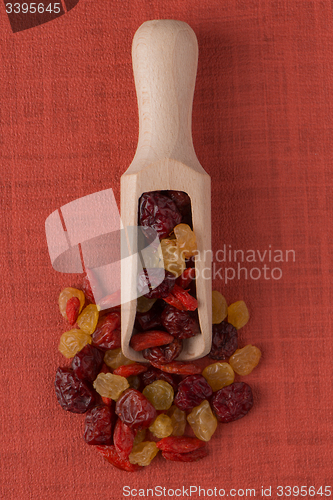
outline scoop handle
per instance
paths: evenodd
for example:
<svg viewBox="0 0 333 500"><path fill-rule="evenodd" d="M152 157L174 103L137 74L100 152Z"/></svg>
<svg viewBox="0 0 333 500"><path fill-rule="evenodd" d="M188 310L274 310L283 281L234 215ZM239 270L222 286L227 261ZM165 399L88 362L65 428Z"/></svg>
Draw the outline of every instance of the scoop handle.
<svg viewBox="0 0 333 500"><path fill-rule="evenodd" d="M164 158L171 158L193 166L199 163L194 151L191 132L192 108L198 57L198 45L196 35L190 26L184 22L175 20L152 20L142 24L135 34L132 46L132 56L134 76L139 110L139 137L136 155L133 161L135 164L139 160L154 161Z"/></svg>

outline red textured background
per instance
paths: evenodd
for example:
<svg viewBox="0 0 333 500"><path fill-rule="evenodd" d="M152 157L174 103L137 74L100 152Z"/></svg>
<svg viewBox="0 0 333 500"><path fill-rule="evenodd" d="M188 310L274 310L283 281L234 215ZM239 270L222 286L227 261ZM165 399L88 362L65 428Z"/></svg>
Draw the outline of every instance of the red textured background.
<svg viewBox="0 0 333 500"><path fill-rule="evenodd" d="M333 83L332 60L333 38L332 7L331 1L192 0L185 2L81 0L71 12L45 25L13 34L2 3L0 7L0 143L1 167L0 286L2 298L0 348L0 426L1 432L0 499L121 499L123 484L137 489L159 485L170 487L195 485L208 488L257 488L281 485L332 485L333 444L331 287L332 269L332 205ZM112 187L119 202L119 179L134 156L138 132L137 106L130 58L132 36L143 21L156 18L174 18L188 22L197 34L200 54L193 113L193 141L199 160L212 178L213 249L231 244L233 249L295 249L297 261L278 264L284 272L281 280L235 280L226 285L217 278L214 287L223 292L229 303L242 297L248 305L252 319L241 332L241 344L252 343L263 349L261 364L246 380L253 386L256 405L245 419L220 427L209 444L209 458L195 464L175 464L158 457L150 467L132 476L112 468L82 438L84 416L65 413L57 404L53 388L54 373L63 360L57 348L60 335L67 328L57 310L57 297L62 287L77 284L78 277L55 272L50 265L43 222L53 210L81 196Z"/></svg>

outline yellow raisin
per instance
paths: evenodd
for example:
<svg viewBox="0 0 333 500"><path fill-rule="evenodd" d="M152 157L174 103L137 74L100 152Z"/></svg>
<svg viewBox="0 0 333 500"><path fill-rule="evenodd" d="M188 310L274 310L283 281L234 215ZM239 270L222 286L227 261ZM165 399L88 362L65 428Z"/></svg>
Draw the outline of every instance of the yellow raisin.
<svg viewBox="0 0 333 500"><path fill-rule="evenodd" d="M141 466L146 466L150 464L153 459L157 454L159 450L154 442L145 441L133 447L132 451L129 456L129 461L133 464L137 464Z"/></svg>
<svg viewBox="0 0 333 500"><path fill-rule="evenodd" d="M121 376L108 373L100 373L94 381L93 385L96 391L103 397L112 398L110 399L116 400L119 398L123 391L130 387L129 386L127 379Z"/></svg>
<svg viewBox="0 0 333 500"><path fill-rule="evenodd" d="M197 243L195 234L192 230L189 225L185 224L177 224L173 230L177 240L177 244L183 256L187 259L194 255L197 250Z"/></svg>
<svg viewBox="0 0 333 500"><path fill-rule="evenodd" d="M134 363L135 362L125 357L122 352L121 348L110 350L109 350L105 352L104 359L104 361L106 365L114 370L119 367L125 365L129 365Z"/></svg>
<svg viewBox="0 0 333 500"><path fill-rule="evenodd" d="M144 313L149 311L156 301L158 299L149 299L143 296L142 296L137 299L137 312L140 313Z"/></svg>
<svg viewBox="0 0 333 500"><path fill-rule="evenodd" d="M73 329L62 334L59 345L59 351L67 358L71 358L75 356L77 352L78 352L87 344L91 344L92 340L91 336L82 331L78 329Z"/></svg>
<svg viewBox="0 0 333 500"><path fill-rule="evenodd" d="M217 362L207 366L202 373L203 376L211 387L214 392L219 390L228 385L233 384L235 376L234 371L229 363L223 362Z"/></svg>
<svg viewBox="0 0 333 500"><path fill-rule="evenodd" d="M212 323L215 324L219 324L227 317L228 313L228 306L226 300L223 295L219 292L215 290L213 291L212 292Z"/></svg>
<svg viewBox="0 0 333 500"><path fill-rule="evenodd" d="M77 323L81 330L82 330L86 333L90 334L90 335L95 331L99 316L99 312L97 306L94 304L90 304L85 308L79 316L77 320Z"/></svg>
<svg viewBox="0 0 333 500"><path fill-rule="evenodd" d="M63 289L60 294L58 300L59 307L61 315L67 320L68 320L66 312L66 308L68 300L73 297L77 297L79 299L80 303L80 308L79 312L81 312L85 302L85 297L83 291L70 287Z"/></svg>
<svg viewBox="0 0 333 500"><path fill-rule="evenodd" d="M162 239L160 243L163 256L164 264L164 268L172 273L177 277L180 276L186 267L185 260L184 256L181 253L176 240L166 239Z"/></svg>
<svg viewBox="0 0 333 500"><path fill-rule="evenodd" d="M243 327L248 322L249 318L249 313L246 305L244 301L237 301L229 306L228 309L228 322L233 325L236 329L239 329Z"/></svg>
<svg viewBox="0 0 333 500"><path fill-rule="evenodd" d="M204 400L199 406L195 407L187 417L187 419L194 433L198 439L205 441L209 441L214 433L217 427L218 423L216 418L212 412L211 408L208 401Z"/></svg>
<svg viewBox="0 0 333 500"><path fill-rule="evenodd" d="M135 446L141 443L145 439L146 435L146 429L140 429L142 430L138 430L135 437L133 442L133 446Z"/></svg>
<svg viewBox="0 0 333 500"><path fill-rule="evenodd" d="M235 372L240 375L247 375L251 373L254 368L258 365L261 355L261 351L256 347L249 344L241 349L237 349L234 354L230 357L229 362Z"/></svg>
<svg viewBox="0 0 333 500"><path fill-rule="evenodd" d="M162 380L157 380L152 383L146 386L143 391L144 396L152 403L156 410L167 410L171 407L174 397L174 391L172 387L169 383Z"/></svg>
<svg viewBox="0 0 333 500"><path fill-rule="evenodd" d="M149 428L149 431L156 437L160 439L167 437L171 435L173 431L173 427L172 425L171 418L165 414L160 414Z"/></svg>
<svg viewBox="0 0 333 500"><path fill-rule="evenodd" d="M181 436L184 434L186 426L187 421L186 420L186 413L178 408L178 407L174 405L168 410L167 414L171 418L171 422L173 429L172 435L175 436Z"/></svg>

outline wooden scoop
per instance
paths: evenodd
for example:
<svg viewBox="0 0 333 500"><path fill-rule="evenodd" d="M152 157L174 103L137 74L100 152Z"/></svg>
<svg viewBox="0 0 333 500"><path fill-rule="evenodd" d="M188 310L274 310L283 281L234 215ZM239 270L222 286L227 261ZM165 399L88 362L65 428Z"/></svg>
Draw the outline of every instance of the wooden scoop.
<svg viewBox="0 0 333 500"><path fill-rule="evenodd" d="M210 351L212 328L211 269L211 182L210 177L201 166L194 151L191 133L192 104L194 91L198 56L198 46L195 33L186 23L174 20L152 20L142 24L135 34L132 46L133 67L139 110L139 136L137 149L133 161L121 178L121 217L125 232L122 245L130 247L134 258L121 258L121 318L122 350L126 357L136 361L144 361L142 354L134 351L130 345L136 311L136 299L127 300L135 295L137 280L137 262L130 237L126 235L126 228L138 225L138 200L144 192L160 190L174 190L187 192L191 200L193 227L197 240L199 255L195 263L196 271L196 287L201 334L184 341L183 351L177 360L193 360L204 356Z"/></svg>

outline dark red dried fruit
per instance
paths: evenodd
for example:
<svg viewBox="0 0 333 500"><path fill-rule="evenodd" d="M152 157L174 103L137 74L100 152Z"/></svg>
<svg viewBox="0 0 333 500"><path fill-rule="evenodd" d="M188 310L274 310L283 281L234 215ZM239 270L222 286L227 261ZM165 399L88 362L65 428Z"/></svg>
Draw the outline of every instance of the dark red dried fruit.
<svg viewBox="0 0 333 500"><path fill-rule="evenodd" d="M154 305L148 312L144 313L136 313L136 325L138 329L147 330L151 330L156 329L161 326L161 314L163 310L158 303L158 300Z"/></svg>
<svg viewBox="0 0 333 500"><path fill-rule="evenodd" d="M66 313L68 321L71 325L74 325L78 317L80 308L80 300L76 297L72 296L67 302L66 307Z"/></svg>
<svg viewBox="0 0 333 500"><path fill-rule="evenodd" d="M171 343L173 340L173 336L164 331L154 330L150 330L152 331L147 331L143 333L139 333L133 336L132 337L130 343L131 347L136 351L141 351L148 348L153 347L159 346Z"/></svg>
<svg viewBox="0 0 333 500"><path fill-rule="evenodd" d="M178 357L182 350L183 345L182 344L182 340L176 338L169 344L164 346L156 347L145 349L142 353L145 359L149 361L154 361L162 364L169 363Z"/></svg>
<svg viewBox="0 0 333 500"><path fill-rule="evenodd" d="M119 328L121 322L120 317L120 313L116 312L111 312L98 322L96 329L92 336L92 341L93 345L97 346L101 349L106 350L116 349L121 347L121 333Z"/></svg>
<svg viewBox="0 0 333 500"><path fill-rule="evenodd" d="M95 392L85 381L78 379L70 368L63 368L59 367L56 373L55 382L55 390L58 402L64 410L79 414L84 413L91 407L92 407L95 401Z"/></svg>
<svg viewBox="0 0 333 500"><path fill-rule="evenodd" d="M168 271L161 268L148 268L150 269L145 269L138 274L138 283L137 287L140 295L143 295L147 298L152 299L156 299L160 298L167 297L170 292L173 288L175 283L176 278L175 275Z"/></svg>
<svg viewBox="0 0 333 500"><path fill-rule="evenodd" d="M227 423L236 420L245 416L253 406L253 396L251 388L249 385L243 382L236 382L221 389L215 393L212 399L212 406L219 421L223 423Z"/></svg>
<svg viewBox="0 0 333 500"><path fill-rule="evenodd" d="M236 328L232 325L226 321L223 321L219 324L214 324L212 330L212 346L209 355L210 358L218 360L223 360L229 358L235 352L238 347L238 333Z"/></svg>
<svg viewBox="0 0 333 500"><path fill-rule="evenodd" d="M170 190L163 193L167 196L173 201L181 213L184 215L188 213L191 207L191 202L190 198L186 192Z"/></svg>
<svg viewBox="0 0 333 500"><path fill-rule="evenodd" d="M175 392L176 392L178 385L178 377L167 373L165 373L158 369L153 367L151 367L142 375L142 379L144 386L150 385L152 383L157 380L163 380L169 383L173 388Z"/></svg>
<svg viewBox="0 0 333 500"><path fill-rule="evenodd" d="M200 374L202 370L199 366L192 363L188 363L184 362L176 361L166 364L161 364L151 361L151 363L154 367L159 369L164 372L169 373L183 375L189 375Z"/></svg>
<svg viewBox="0 0 333 500"><path fill-rule="evenodd" d="M112 434L112 420L113 414L110 406L100 405L93 408L86 414L85 423L84 438L87 444L94 445L107 445L111 444Z"/></svg>
<svg viewBox="0 0 333 500"><path fill-rule="evenodd" d="M182 216L174 202L169 197L165 196L159 192L149 192L142 195L139 202L139 225L142 226L144 231L151 228L155 231L160 239L165 238L169 235L175 226L181 222Z"/></svg>
<svg viewBox="0 0 333 500"><path fill-rule="evenodd" d="M72 361L72 368L76 376L80 379L86 380L92 383L96 378L100 371L103 364L104 353L98 349L94 347L89 344L87 344L74 357Z"/></svg>
<svg viewBox="0 0 333 500"><path fill-rule="evenodd" d="M134 429L148 428L155 419L157 415L157 413L154 407L142 393L135 389L130 388L125 391L116 404L116 413L125 424Z"/></svg>
<svg viewBox="0 0 333 500"><path fill-rule="evenodd" d="M147 367L143 365L135 363L136 364L127 365L123 365L114 370L113 373L114 375L118 375L126 378L131 376L133 375L137 375L143 373L147 371Z"/></svg>
<svg viewBox="0 0 333 500"><path fill-rule="evenodd" d="M175 398L174 403L179 409L183 411L187 411L192 410L195 406L199 406L202 401L211 397L213 393L212 389L208 383L202 375L192 375L187 377L179 384L178 388L178 392Z"/></svg>
<svg viewBox="0 0 333 500"><path fill-rule="evenodd" d="M192 337L200 333L200 328L199 323L197 318L187 311L181 311L173 307L174 306L167 305L164 310L161 316L161 320L162 324L170 334L179 339L184 339Z"/></svg>
<svg viewBox="0 0 333 500"><path fill-rule="evenodd" d="M185 289L187 289L195 278L195 268L190 267L185 269L181 275L177 278L176 283L176 284Z"/></svg>
<svg viewBox="0 0 333 500"><path fill-rule="evenodd" d="M193 311L197 309L198 305L197 299L189 294L188 291L184 290L183 288L176 284L175 283L172 293L182 304L184 306L185 310Z"/></svg>
<svg viewBox="0 0 333 500"><path fill-rule="evenodd" d="M99 453L111 464L118 469L123 470L129 472L134 472L142 468L142 467L136 464L131 464L128 459L124 459L119 456L114 445L110 446L97 446L96 448Z"/></svg>
<svg viewBox="0 0 333 500"><path fill-rule="evenodd" d="M117 452L122 459L127 459L133 447L133 443L136 435L136 431L125 424L118 418L115 428L113 438L114 444Z"/></svg>
<svg viewBox="0 0 333 500"><path fill-rule="evenodd" d="M168 452L166 451L162 452L162 455L165 459L173 461L182 462L195 462L201 459L206 457L208 454L208 452L206 448L202 448L190 453L182 453Z"/></svg>
<svg viewBox="0 0 333 500"><path fill-rule="evenodd" d="M205 447L205 442L200 440L195 437L174 436L170 436L162 439L155 444L160 450L169 452L180 453L187 453L192 452L198 449Z"/></svg>

